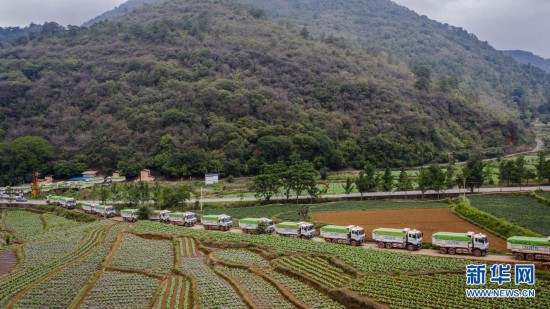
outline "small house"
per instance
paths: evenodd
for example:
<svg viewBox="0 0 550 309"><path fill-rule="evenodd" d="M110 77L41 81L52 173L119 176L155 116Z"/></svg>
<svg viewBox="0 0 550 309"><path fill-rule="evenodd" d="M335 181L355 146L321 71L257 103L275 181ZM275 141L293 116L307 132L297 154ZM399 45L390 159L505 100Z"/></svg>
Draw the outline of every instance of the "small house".
<svg viewBox="0 0 550 309"><path fill-rule="evenodd" d="M82 173L82 177L87 179L96 178L98 174L98 171L86 171Z"/></svg>
<svg viewBox="0 0 550 309"><path fill-rule="evenodd" d="M148 169L143 169L142 171L141 169L140 175L138 181L145 182L151 182L155 181L155 177L151 176L151 171Z"/></svg>

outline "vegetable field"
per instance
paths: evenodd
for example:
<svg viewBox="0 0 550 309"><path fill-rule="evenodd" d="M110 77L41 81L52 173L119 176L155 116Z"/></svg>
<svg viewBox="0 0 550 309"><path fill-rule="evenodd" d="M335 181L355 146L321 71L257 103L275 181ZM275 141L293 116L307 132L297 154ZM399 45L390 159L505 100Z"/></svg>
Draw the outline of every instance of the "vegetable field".
<svg viewBox="0 0 550 309"><path fill-rule="evenodd" d="M18 234L18 243L0 256L0 261L11 261L11 266L0 275L0 307L15 308L201 308L328 308L365 307L366 300L392 308L467 308L472 307L495 308L547 308L550 303L550 281L541 276L533 287L538 295L535 299L467 299L464 295L466 287L465 266L477 262L467 260L415 255L397 251L384 251L320 242L274 236L213 232L148 221L139 221L133 224L104 220L85 224L73 222L50 215L39 215L22 211L9 212L5 218L11 218L9 230L5 228L2 232ZM17 222L16 217L30 224L26 226ZM500 288L490 283L487 288ZM514 288L505 284L503 288Z"/></svg>
<svg viewBox="0 0 550 309"><path fill-rule="evenodd" d="M546 236L550 235L550 206L546 206L530 196L524 195L474 195L469 197L471 205L474 207L498 217L503 218L511 222Z"/></svg>

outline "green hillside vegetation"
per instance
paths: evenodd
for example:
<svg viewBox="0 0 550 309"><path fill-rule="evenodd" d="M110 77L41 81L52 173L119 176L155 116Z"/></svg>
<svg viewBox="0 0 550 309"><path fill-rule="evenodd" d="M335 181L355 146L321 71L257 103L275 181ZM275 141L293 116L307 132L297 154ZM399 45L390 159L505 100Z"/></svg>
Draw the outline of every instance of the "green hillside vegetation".
<svg viewBox="0 0 550 309"><path fill-rule="evenodd" d="M541 70L532 66L522 66L484 42L478 40L476 36L459 27L437 22L388 0L235 0L263 10L267 16L304 34L340 45L355 45L370 53L382 55L392 63L398 63L413 67L419 65L427 65L436 77L430 87L446 91L458 83L471 91L470 96L476 100L520 110L523 119L528 120L535 112L536 106L547 103L550 97L550 76Z"/></svg>
<svg viewBox="0 0 550 309"><path fill-rule="evenodd" d="M545 59L532 53L527 51L517 50L507 50L502 52L506 55L511 57L521 64L527 65L531 65L540 68L550 74L550 59Z"/></svg>
<svg viewBox="0 0 550 309"><path fill-rule="evenodd" d="M10 41L0 51L0 139L0 175L2 184L12 184L27 179L37 168L43 175L54 170L54 162L62 162L60 170L80 171L83 166L109 171L118 167L128 177L135 177L139 168L150 167L169 179L218 171L226 175L256 174L263 164L286 160L293 154L313 163L316 169L326 167L334 170L346 167L362 168L367 161L379 166L408 166L447 160L447 152L454 152L459 160L480 149L489 155L497 155L525 145L533 137L512 111L504 109L488 96L473 96L466 86L454 84L448 89L434 89L435 78L425 66L412 71L383 55L372 55L336 41L314 39L263 19L257 10L225 2L171 0L155 6L146 6L111 21L96 24L89 28L70 27L66 29L54 23L46 23L38 36L26 42ZM29 162L16 159L22 153L39 153L46 148L46 154Z"/></svg>

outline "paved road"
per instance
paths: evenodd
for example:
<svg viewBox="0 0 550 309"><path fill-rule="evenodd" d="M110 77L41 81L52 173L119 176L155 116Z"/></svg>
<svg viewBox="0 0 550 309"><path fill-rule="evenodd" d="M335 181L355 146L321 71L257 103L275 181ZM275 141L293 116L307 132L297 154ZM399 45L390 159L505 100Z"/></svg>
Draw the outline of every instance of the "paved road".
<svg viewBox="0 0 550 309"><path fill-rule="evenodd" d="M526 187L506 187L484 188L475 189L473 193L496 193L498 192L505 193L530 192L541 189L542 190L550 190L550 186L528 186ZM362 197L369 198L375 197L378 198L395 198L411 196L415 195L419 196L423 193L417 189L412 191L380 192L374 192L364 193ZM202 202L227 202L250 201L260 201L254 197L245 197L243 198L208 198L202 199ZM335 199L358 198L362 195L359 193L352 193L348 195L344 194L332 194L319 196L322 198L327 199ZM464 190L460 189L452 189L440 192L441 193L457 195L460 194L464 194ZM24 203L36 205L46 204L44 200L30 200ZM438 195L437 191L429 190L424 193L424 195L433 197ZM283 196L276 196L271 199L281 201L287 198ZM304 196L299 197L300 200L309 200L311 196ZM85 202L100 203L100 201L77 201L80 202ZM0 204L9 202L4 200L0 200ZM471 194L470 190L466 190L465 194ZM122 203L122 201L115 201L115 203ZM109 200L108 203L110 204L113 202ZM295 196L290 199L295 200Z"/></svg>

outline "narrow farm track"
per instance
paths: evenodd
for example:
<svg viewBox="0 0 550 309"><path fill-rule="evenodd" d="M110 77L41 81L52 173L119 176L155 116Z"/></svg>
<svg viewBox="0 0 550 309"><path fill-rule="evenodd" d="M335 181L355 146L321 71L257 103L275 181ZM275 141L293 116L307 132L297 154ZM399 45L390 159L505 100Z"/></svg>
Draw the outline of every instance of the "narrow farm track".
<svg viewBox="0 0 550 309"><path fill-rule="evenodd" d="M1 276L10 272L17 266L18 262L17 253L13 250L11 250L0 254L0 276Z"/></svg>

